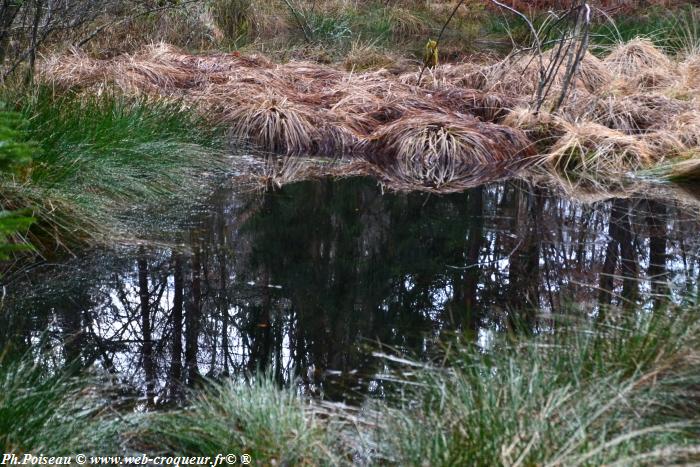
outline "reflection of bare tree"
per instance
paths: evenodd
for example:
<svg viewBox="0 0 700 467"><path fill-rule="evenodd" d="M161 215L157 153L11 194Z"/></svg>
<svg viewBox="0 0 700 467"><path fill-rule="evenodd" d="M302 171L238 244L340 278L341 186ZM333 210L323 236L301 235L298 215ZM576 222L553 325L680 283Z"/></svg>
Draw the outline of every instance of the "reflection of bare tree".
<svg viewBox="0 0 700 467"><path fill-rule="evenodd" d="M182 367L182 340L184 295L183 258L182 254L173 252L172 257L172 262L174 266L173 273L174 278L173 283L174 291L171 318L171 338L172 342L170 372L169 376L170 392L171 399L178 399L181 395Z"/></svg>
<svg viewBox="0 0 700 467"><path fill-rule="evenodd" d="M653 296L654 306L655 310L668 300L669 287L667 282L668 278L666 263L667 233L666 221L667 216L666 211L666 206L654 200L649 200L647 203L647 220L649 228L649 262L647 270L647 274L651 284L651 289Z"/></svg>
<svg viewBox="0 0 700 467"><path fill-rule="evenodd" d="M229 366L231 359L229 341L229 328L230 324L229 319L228 281L229 277L227 267L224 232L223 227L223 220L219 224L221 225L220 236L219 254L218 258L219 264L219 276L218 303L219 313L221 317L221 335L223 366L224 375L228 375L230 371Z"/></svg>
<svg viewBox="0 0 700 467"><path fill-rule="evenodd" d="M471 220L467 235L464 256L466 266L462 269L457 269L452 278L453 297L446 307L451 322L459 329L471 334L471 337L475 338L479 328L479 314L477 298L477 289L481 275L481 267L479 263L483 242L484 214L484 204L483 187L477 187L470 192L466 212L462 215L467 215Z"/></svg>
<svg viewBox="0 0 700 467"><path fill-rule="evenodd" d="M191 254L144 247L75 260L73 269L54 268L47 275L52 286L41 290L42 277L22 288L27 298L13 300L0 315L0 339L31 340L42 331L61 344L62 359L101 364L147 397L149 402L181 399L183 386L195 384L201 371L212 377L268 369L280 383L300 378L307 389L333 396L329 380L340 381L356 390L382 392L382 385L372 377L383 369L369 352L378 342L425 359L432 356L434 338L458 332L481 344L485 330L515 329L522 323L530 330L547 326L534 312L567 312L569 302L584 311L627 303L660 305L669 290L679 295L697 286L699 242L696 235L698 220L670 203L632 199L601 202L589 207L524 183L509 182L476 188L464 193L438 197L419 194L384 195L370 182L350 181L294 184L261 200L223 196L215 199L215 209L200 222L205 227L189 231Z"/></svg>
<svg viewBox="0 0 700 467"><path fill-rule="evenodd" d="M147 402L152 405L155 399L155 366L153 352L153 346L151 326L151 313L148 277L148 266L143 247L140 247L137 261L138 267L138 279L141 319L142 347L142 363L145 375Z"/></svg>
<svg viewBox="0 0 700 467"><path fill-rule="evenodd" d="M542 242L539 236L540 230L537 224L542 215L542 197L538 195L538 189L529 193L526 186L520 186L516 192L514 201L515 209L513 217L513 231L518 232L517 244L509 257L508 282L508 297L506 302L509 309L515 311L509 314L511 327L525 326L528 330L535 325L535 314L540 305L540 277L539 270L540 250ZM517 313L520 309L522 314Z"/></svg>
<svg viewBox="0 0 700 467"><path fill-rule="evenodd" d="M608 231L609 239L606 249L604 262L599 283L599 302L601 306L610 306L612 299L615 276L618 260L620 264L620 274L623 278L622 297L626 306L634 306L638 295L639 277L638 266L634 249L630 208L628 200L616 199L612 202Z"/></svg>
<svg viewBox="0 0 700 467"><path fill-rule="evenodd" d="M202 273L201 254L201 247L199 243L199 239L194 239L193 250L191 276L191 299L188 303L187 312L185 319L186 328L185 337L185 364L187 372L187 380L189 385L195 384L198 380L200 376L198 362L199 338L201 322L202 308L201 273Z"/></svg>

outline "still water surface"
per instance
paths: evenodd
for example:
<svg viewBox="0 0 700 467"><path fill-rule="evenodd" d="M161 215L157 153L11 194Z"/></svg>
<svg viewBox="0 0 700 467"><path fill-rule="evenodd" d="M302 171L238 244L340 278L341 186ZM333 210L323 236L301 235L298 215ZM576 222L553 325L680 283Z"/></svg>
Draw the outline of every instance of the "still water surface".
<svg viewBox="0 0 700 467"><path fill-rule="evenodd" d="M649 310L697 296L700 273L700 218L696 207L677 201L640 196L584 203L523 181L500 182L452 195L384 194L373 180L357 179L298 183L266 196L223 190L176 235L178 247L145 245L87 252L65 263L37 267L10 282L0 320L0 346L21 349L44 338L49 366L74 361L114 373L119 380L152 401L173 400L202 376L248 375L263 368L283 383L294 382L305 391L338 400L352 399L361 394L382 394L383 386L376 376L385 372L385 361L372 356L381 346L422 359L432 358L438 338L458 334L485 347L495 332L548 332L555 326L552 314L565 313L593 319L621 309Z"/></svg>

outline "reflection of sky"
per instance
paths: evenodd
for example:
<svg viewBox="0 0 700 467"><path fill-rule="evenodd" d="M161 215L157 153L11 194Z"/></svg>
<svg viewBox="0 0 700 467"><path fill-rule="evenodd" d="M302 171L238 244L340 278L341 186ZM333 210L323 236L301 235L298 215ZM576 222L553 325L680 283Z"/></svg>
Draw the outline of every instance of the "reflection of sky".
<svg viewBox="0 0 700 467"><path fill-rule="evenodd" d="M534 287L537 313L555 313L572 310L594 315L601 271L610 237L611 202L599 202L589 206L550 194L537 198L506 183L485 187L479 212L463 212L473 193L427 199L414 195L380 195L376 187L360 186L360 200L354 209L343 209L355 192L353 188L313 200L313 190L294 204L295 197L281 197L282 210L299 210L301 217L288 226L279 213L259 199L249 202L223 197L214 212L224 213L224 219L213 214L203 221L202 286L204 293L196 362L201 374L217 377L226 367L237 376L262 365L285 382L299 377L307 390L320 390L326 374L365 380L365 391L380 392L384 389L371 376L389 369L369 357L378 340L392 350L427 359L435 351L434 338L456 332L472 332L475 343L488 350L497 332L508 328L508 317L536 306L525 301L526 289ZM36 311L35 328L16 330L37 341L44 330L58 342L63 336L80 331L90 338L83 349L99 367L111 360L114 372L133 387L143 386L142 341L138 271L135 251L126 247L114 253L98 253L29 277L25 287L17 287L8 307ZM697 293L699 240L697 212L670 201L660 206L665 213L658 224L665 240L666 277L672 301L680 302L690 293ZM171 251L157 248L148 253L153 348L158 390L166 388L172 349L171 313L175 294ZM651 240L646 202L632 199L624 201L629 242L639 274L636 280L641 307L652 310L654 288L647 277ZM222 341L220 255L226 259L225 291L228 303L228 342ZM475 219L484 221L476 262L467 258ZM298 274L307 273L318 283L300 283L286 272L308 254L311 259L300 267ZM185 315L191 299L191 254L185 254ZM465 310L464 285L474 273L475 310ZM59 293L70 299L51 306L51 319L41 318L41 308ZM614 278L613 303L622 303L622 277ZM68 328L66 315L80 313L80 329ZM271 259L264 256L277 242L282 246ZM415 213L429 208L430 222ZM548 330L547 322L533 323L540 330ZM224 344L229 348L230 361L224 362ZM623 274L619 263L614 270L615 277ZM308 231L293 231L308 222ZM410 242L415 235L422 239L416 246ZM356 261L344 270L341 261ZM265 312L270 326L261 326ZM536 254L535 262L526 262L530 254ZM343 237L352 228L355 236Z"/></svg>

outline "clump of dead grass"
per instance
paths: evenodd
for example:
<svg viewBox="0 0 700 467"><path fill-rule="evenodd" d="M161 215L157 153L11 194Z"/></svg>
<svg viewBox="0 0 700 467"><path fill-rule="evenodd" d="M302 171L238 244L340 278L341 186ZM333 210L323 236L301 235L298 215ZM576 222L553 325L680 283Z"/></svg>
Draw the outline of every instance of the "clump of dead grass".
<svg viewBox="0 0 700 467"><path fill-rule="evenodd" d="M689 56L680 64L679 69L684 86L693 90L697 93L700 93L700 54L694 54Z"/></svg>
<svg viewBox="0 0 700 467"><path fill-rule="evenodd" d="M483 179L485 173L492 177L496 172L502 176L528 164L532 155L532 148L526 136L518 130L503 126L479 121L460 114L434 114L418 112L406 115L395 122L384 126L374 133L364 146L366 157L383 169L390 177L399 181L431 188L439 188L476 179Z"/></svg>
<svg viewBox="0 0 700 467"><path fill-rule="evenodd" d="M343 62L343 66L347 71L360 72L370 70L376 70L389 67L395 63L395 59L389 55L386 51L380 49L371 43L363 43L359 41L355 41L352 45L350 51L346 54Z"/></svg>
<svg viewBox="0 0 700 467"><path fill-rule="evenodd" d="M441 64L434 68L425 68L421 77L421 66L416 66L414 70L404 73L399 76L399 81L404 84L414 86L419 85L419 77L421 87L435 90L456 87L471 88L476 89L481 87L472 84L478 83L481 78L478 75L485 66L477 63L467 63L454 64L450 63Z"/></svg>
<svg viewBox="0 0 700 467"><path fill-rule="evenodd" d="M681 156L688 150L688 146L683 141L676 133L664 130L652 130L640 135L640 139L650 150L654 159L657 163L667 159L674 159Z"/></svg>
<svg viewBox="0 0 700 467"><path fill-rule="evenodd" d="M637 76L632 78L631 83L632 86L640 91L647 91L658 92L678 86L680 82L680 76L674 73L671 73L667 70L650 69L641 71Z"/></svg>
<svg viewBox="0 0 700 467"><path fill-rule="evenodd" d="M260 95L253 103L239 106L230 112L227 119L232 123L231 130L234 137L243 140L250 140L262 149L277 153L296 154L309 153L313 139L317 135L314 114L303 107L293 105L285 98L266 98Z"/></svg>
<svg viewBox="0 0 700 467"><path fill-rule="evenodd" d="M659 121L657 127L660 131L674 134L687 148L696 148L700 147L700 115L697 110L691 110L665 120Z"/></svg>
<svg viewBox="0 0 700 467"><path fill-rule="evenodd" d="M547 154L543 156L543 160L554 169L588 179L595 180L603 179L612 175L624 175L630 172L648 167L655 161L652 152L648 146L640 139L595 123L588 122L579 124L564 123L565 133L556 141Z"/></svg>
<svg viewBox="0 0 700 467"><path fill-rule="evenodd" d="M528 107L518 107L507 114L502 122L504 125L522 130L531 141L542 151L546 151L556 139L560 138L566 131L565 121L560 116L544 111L536 112L532 109Z"/></svg>
<svg viewBox="0 0 700 467"><path fill-rule="evenodd" d="M492 92L492 93L458 87L452 87L441 90L439 90L432 94L432 99L446 108L463 113L475 115L484 121L497 122L503 119L517 103L517 100L498 93Z"/></svg>
<svg viewBox="0 0 700 467"><path fill-rule="evenodd" d="M252 142L257 148L274 153L290 155L325 155L333 157L351 151L358 139L347 129L328 120L323 119L324 114L315 113L312 108L291 102L286 97L271 97L261 95L255 97L251 103L241 105L230 111L225 120L231 123L231 135L238 139Z"/></svg>
<svg viewBox="0 0 700 467"><path fill-rule="evenodd" d="M616 76L621 76L632 78L639 76L641 73L652 70L659 72L665 71L668 72L673 69L673 65L670 59L660 50L655 45L651 40L644 38L638 37L628 42L620 44L613 49L605 58L603 62Z"/></svg>
<svg viewBox="0 0 700 467"><path fill-rule="evenodd" d="M535 93L540 80L539 71L540 60L533 54L520 54L515 56L508 57L497 64L485 67L480 72L472 74L472 81L484 90L501 92L511 96L531 96ZM573 87L593 92L600 90L612 81L612 76L608 69L602 61L590 53L586 53L574 77ZM552 87L555 91L563 82L565 70L561 67L552 79ZM542 64L546 69L553 59L553 53L550 49L542 54Z"/></svg>

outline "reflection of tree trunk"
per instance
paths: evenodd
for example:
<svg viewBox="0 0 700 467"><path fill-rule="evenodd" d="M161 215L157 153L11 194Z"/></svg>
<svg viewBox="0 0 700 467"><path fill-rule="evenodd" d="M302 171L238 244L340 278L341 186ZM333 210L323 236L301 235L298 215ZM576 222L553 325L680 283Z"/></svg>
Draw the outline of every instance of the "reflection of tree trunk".
<svg viewBox="0 0 700 467"><path fill-rule="evenodd" d="M66 363L77 368L81 366L80 358L82 351L84 338L82 330L82 326L81 313L71 306L67 306L61 310L63 316L61 320L62 328L62 339Z"/></svg>
<svg viewBox="0 0 700 467"><path fill-rule="evenodd" d="M153 405L155 397L155 372L153 354L153 348L149 297L148 282L148 266L143 248L140 248L137 262L140 305L142 332L142 359L146 383L146 393L148 404Z"/></svg>
<svg viewBox="0 0 700 467"><path fill-rule="evenodd" d="M197 243L194 247L192 263L192 273L191 290L192 298L189 304L186 317L185 356L185 361L187 372L188 383L191 387L199 379L198 360L198 342L200 329L201 307L201 246Z"/></svg>
<svg viewBox="0 0 700 467"><path fill-rule="evenodd" d="M526 192L527 187L521 186L514 197L513 230L520 233L516 247L509 259L507 301L509 312L510 325L513 329L522 327L529 331L535 324L535 314L539 306L539 277L540 239L538 233L537 222L541 219L542 200L537 191L531 194Z"/></svg>
<svg viewBox="0 0 700 467"><path fill-rule="evenodd" d="M270 275L266 265L260 281L260 286L262 286L263 294L261 306L259 315L255 324L256 328L254 332L255 337L252 344L251 359L249 363L250 370L264 370L268 367L271 355L272 347L271 320L271 309L272 305L271 290L268 286L270 279Z"/></svg>
<svg viewBox="0 0 700 467"><path fill-rule="evenodd" d="M625 200L624 207L625 216L622 220L621 228L617 230L619 235L618 241L620 245L621 266L621 270L623 278L623 285L622 296L625 307L632 307L636 304L639 294L639 269L635 255L634 248L634 241L630 219L630 212L628 202Z"/></svg>
<svg viewBox="0 0 700 467"><path fill-rule="evenodd" d="M618 228L612 217L617 211L613 207L613 211L608 229L609 240L605 252L605 260L601 272L599 282L599 295L598 302L601 307L605 307L611 304L614 281L614 274L619 253L619 246L612 232Z"/></svg>
<svg viewBox="0 0 700 467"><path fill-rule="evenodd" d="M484 225L483 210L483 186L470 190L468 202L467 213L470 219L465 255L465 263L467 268L460 273L454 275L453 282L454 295L452 303L448 304L450 315L455 325L470 333L472 337L476 338L479 324L479 318L477 302L477 288L481 273L481 267L479 263L480 254L483 242L483 229ZM461 315L461 320L456 318Z"/></svg>
<svg viewBox="0 0 700 467"><path fill-rule="evenodd" d="M638 297L638 267L634 252L634 240L632 234L628 201L620 199L615 199L612 204L608 234L610 238L606 250L604 263L600 278L599 295L599 303L602 307L611 305L615 271L619 257L621 268L621 273L623 277L623 286L622 297L628 306L634 305Z"/></svg>
<svg viewBox="0 0 700 467"><path fill-rule="evenodd" d="M667 301L669 292L667 281L666 254L667 241L666 220L666 207L657 201L649 200L648 205L649 212L647 220L649 227L649 265L647 273L651 282L651 288L655 309L659 307Z"/></svg>
<svg viewBox="0 0 700 467"><path fill-rule="evenodd" d="M226 240L227 240L225 227L226 219L223 203L221 203L216 217L218 225L217 231L218 235L219 273L219 281L218 302L222 328L221 333L221 340L224 374L229 375L229 371L230 354L228 329L229 325L229 300L227 288L228 279L227 256Z"/></svg>
<svg viewBox="0 0 700 467"><path fill-rule="evenodd" d="M172 349L170 375L171 392L174 398L178 398L180 394L180 388L182 381L182 340L183 318L183 295L184 281L183 274L182 255L178 253L173 253L174 269L174 293L172 315Z"/></svg>
<svg viewBox="0 0 700 467"><path fill-rule="evenodd" d="M222 351L225 376L229 374L229 367L230 355L228 330L229 324L229 311L227 289L227 276L226 257L225 252L222 251L220 255L220 273L219 296L219 303L220 313L222 317L222 331L221 335L222 341Z"/></svg>

